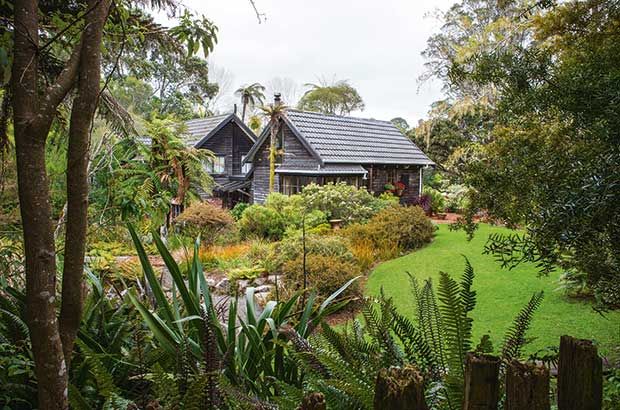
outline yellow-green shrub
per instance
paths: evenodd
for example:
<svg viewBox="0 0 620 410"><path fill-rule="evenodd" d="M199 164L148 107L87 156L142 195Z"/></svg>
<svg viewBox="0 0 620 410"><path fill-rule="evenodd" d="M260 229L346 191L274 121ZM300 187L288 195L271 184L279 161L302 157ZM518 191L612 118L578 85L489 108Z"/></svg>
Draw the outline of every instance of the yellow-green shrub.
<svg viewBox="0 0 620 410"><path fill-rule="evenodd" d="M320 299L324 299L336 291L349 280L361 274L360 268L355 262L318 254L309 254L306 258L307 286L310 289L316 290ZM290 291L295 291L303 288L304 279L303 268L303 257L300 256L295 259L285 263L282 269L284 286ZM359 293L359 285L356 280L344 293L343 296L350 296Z"/></svg>
<svg viewBox="0 0 620 410"><path fill-rule="evenodd" d="M374 216L365 224L353 224L342 231L343 235L349 239L353 246L364 244L375 249L379 258L388 259L396 256L400 253L410 251L421 247L430 242L434 236L435 227L426 216L420 207L399 207L387 207Z"/></svg>

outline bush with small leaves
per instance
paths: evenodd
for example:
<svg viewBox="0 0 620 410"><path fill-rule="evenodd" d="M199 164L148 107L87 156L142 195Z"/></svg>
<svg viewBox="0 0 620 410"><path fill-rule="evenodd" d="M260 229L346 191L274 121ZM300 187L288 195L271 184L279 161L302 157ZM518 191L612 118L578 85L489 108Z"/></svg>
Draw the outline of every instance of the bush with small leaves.
<svg viewBox="0 0 620 410"><path fill-rule="evenodd" d="M218 206L205 202L196 202L183 211L174 221L176 225L181 227L182 232L188 236L194 238L200 235L204 242L212 242L220 232L224 231L232 227L234 222L230 212Z"/></svg>
<svg viewBox="0 0 620 410"><path fill-rule="evenodd" d="M421 247L431 242L436 229L420 207L399 207L387 207L364 224L354 224L348 227L343 231L343 235L348 238L352 244L364 244L374 247L377 251L377 255L382 259L388 259L396 256L400 253L410 251Z"/></svg>
<svg viewBox="0 0 620 410"><path fill-rule="evenodd" d="M286 227L285 221L281 214L271 208L256 204L247 208L243 213L239 222L239 227L242 235L248 237L252 236L265 239L274 240L278 240L282 237Z"/></svg>
<svg viewBox="0 0 620 410"><path fill-rule="evenodd" d="M361 274L360 268L355 262L318 254L307 254L306 259L305 268L307 276L307 288L312 289L317 291L319 300L323 300L331 294L336 291L345 283ZM303 255L300 256L284 264L282 270L284 286L290 291L295 291L303 288L304 284L304 272ZM343 296L351 296L359 293L359 285L356 281L348 287Z"/></svg>

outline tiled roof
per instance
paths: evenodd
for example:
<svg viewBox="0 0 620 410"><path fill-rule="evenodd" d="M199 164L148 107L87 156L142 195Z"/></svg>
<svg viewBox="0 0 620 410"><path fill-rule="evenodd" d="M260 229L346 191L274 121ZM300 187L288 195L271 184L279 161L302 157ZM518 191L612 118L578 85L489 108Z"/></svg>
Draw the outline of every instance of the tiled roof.
<svg viewBox="0 0 620 410"><path fill-rule="evenodd" d="M320 167L314 166L290 165L288 166L284 165L276 168L276 173L287 174L297 174L301 175L305 174L320 175L336 175L334 174L342 175L365 174L368 172L360 165L338 164L328 164Z"/></svg>
<svg viewBox="0 0 620 410"><path fill-rule="evenodd" d="M210 136L218 131L222 127L231 121L236 122L242 130L244 130L249 139L254 142L256 138L253 132L234 114L229 113L210 117L190 120L185 122L187 129L188 136L185 139L187 145L194 146L202 145Z"/></svg>
<svg viewBox="0 0 620 410"><path fill-rule="evenodd" d="M286 115L287 119L300 136L316 151L324 163L393 164L409 164L424 165L433 163L420 149L395 126L391 122L323 114L319 113L293 110L288 110Z"/></svg>
<svg viewBox="0 0 620 410"><path fill-rule="evenodd" d="M222 123L222 121L229 117L232 114L224 114L215 116L186 121L188 137L185 139L188 145L193 146L201 140Z"/></svg>

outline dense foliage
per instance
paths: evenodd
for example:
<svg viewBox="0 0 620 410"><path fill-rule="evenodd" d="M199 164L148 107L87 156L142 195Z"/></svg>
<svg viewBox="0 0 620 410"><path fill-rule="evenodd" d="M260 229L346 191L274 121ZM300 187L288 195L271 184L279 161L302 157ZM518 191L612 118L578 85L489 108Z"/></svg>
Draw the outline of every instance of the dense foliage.
<svg viewBox="0 0 620 410"><path fill-rule="evenodd" d="M375 215L366 223L351 224L342 233L354 243L367 245L374 249L378 258L387 259L394 257L403 252L407 252L421 247L431 242L434 234L435 228L420 207L387 207Z"/></svg>
<svg viewBox="0 0 620 410"><path fill-rule="evenodd" d="M363 110L365 105L361 97L355 88L345 80L330 83L324 81L320 84L305 84L311 88L303 95L298 104L298 108L302 110L319 112L327 114L347 115L354 111Z"/></svg>
<svg viewBox="0 0 620 410"><path fill-rule="evenodd" d="M496 4L463 0L444 15L445 27L428 42L429 74L441 78L450 97L448 114L438 121L451 122L468 141L452 152L452 159L445 165L471 188L468 216L482 209L493 218L525 229L525 235L499 236L491 239L487 249L508 267L525 260L540 264L541 272L548 273L558 266L587 273L588 289L598 290L597 282L618 283L620 272L618 244L620 215L616 205L620 199L620 163L617 91L620 86L618 27L620 19L620 8L617 2L585 1L531 3L524 1ZM608 306L618 305L618 300L600 296ZM439 132L441 128L429 127L431 134Z"/></svg>
<svg viewBox="0 0 620 410"><path fill-rule="evenodd" d="M175 223L181 226L182 230L186 232L188 236L193 237L199 236L208 242L214 240L221 231L230 228L234 222L233 218L227 210L207 202L196 202L191 205L175 218Z"/></svg>

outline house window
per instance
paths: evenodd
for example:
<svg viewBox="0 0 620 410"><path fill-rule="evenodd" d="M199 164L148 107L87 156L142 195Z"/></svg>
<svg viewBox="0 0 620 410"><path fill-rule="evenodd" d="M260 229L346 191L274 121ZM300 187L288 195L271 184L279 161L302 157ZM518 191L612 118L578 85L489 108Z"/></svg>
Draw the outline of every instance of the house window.
<svg viewBox="0 0 620 410"><path fill-rule="evenodd" d="M242 169L242 174L245 175L250 172L251 168L252 168L252 164L251 162L245 163L243 163L247 155L242 155L242 164L243 162Z"/></svg>
<svg viewBox="0 0 620 410"><path fill-rule="evenodd" d="M207 159L205 166L207 172L211 174L225 174L225 156L221 155L216 155L215 157Z"/></svg>
<svg viewBox="0 0 620 410"><path fill-rule="evenodd" d="M281 176L280 181L280 190L282 194L288 195L292 195L300 193L304 187L314 181L314 178L305 176L293 176Z"/></svg>
<svg viewBox="0 0 620 410"><path fill-rule="evenodd" d="M283 150L284 148L284 132L282 127L279 128L276 140L276 149L279 150Z"/></svg>

